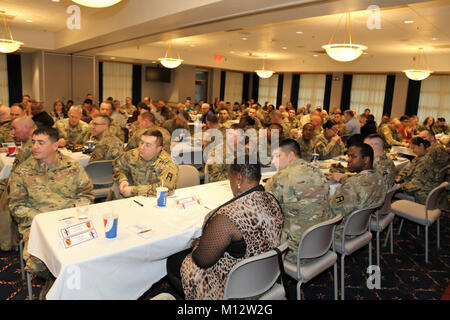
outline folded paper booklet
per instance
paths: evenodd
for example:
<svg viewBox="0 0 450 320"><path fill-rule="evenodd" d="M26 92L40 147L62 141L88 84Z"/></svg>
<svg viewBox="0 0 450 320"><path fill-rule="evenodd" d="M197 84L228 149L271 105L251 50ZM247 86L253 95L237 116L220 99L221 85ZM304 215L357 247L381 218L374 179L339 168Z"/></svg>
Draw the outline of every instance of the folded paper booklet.
<svg viewBox="0 0 450 320"><path fill-rule="evenodd" d="M201 199L200 199L195 196L189 196L191 197L187 197L178 199L174 199L175 206L179 209L186 209L193 206L198 205L202 205L202 203Z"/></svg>
<svg viewBox="0 0 450 320"><path fill-rule="evenodd" d="M154 229L153 231L150 227L143 225L132 225L127 227L127 229L131 232L145 239L147 239L153 236L154 234Z"/></svg>
<svg viewBox="0 0 450 320"><path fill-rule="evenodd" d="M90 240L97 238L97 233L91 221L89 220L61 229L60 230L60 234L62 238L63 244L65 248L70 248L77 245Z"/></svg>

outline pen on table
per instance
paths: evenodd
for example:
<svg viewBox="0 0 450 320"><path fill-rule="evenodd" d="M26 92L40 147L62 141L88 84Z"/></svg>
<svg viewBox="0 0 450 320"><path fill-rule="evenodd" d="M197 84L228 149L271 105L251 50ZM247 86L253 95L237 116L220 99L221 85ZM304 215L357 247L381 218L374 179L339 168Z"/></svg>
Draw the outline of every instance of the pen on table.
<svg viewBox="0 0 450 320"><path fill-rule="evenodd" d="M148 229L144 230L137 233L140 234L148 232L152 230L153 229Z"/></svg>
<svg viewBox="0 0 450 320"><path fill-rule="evenodd" d="M142 207L145 206L143 204L135 200L133 200L133 201Z"/></svg>

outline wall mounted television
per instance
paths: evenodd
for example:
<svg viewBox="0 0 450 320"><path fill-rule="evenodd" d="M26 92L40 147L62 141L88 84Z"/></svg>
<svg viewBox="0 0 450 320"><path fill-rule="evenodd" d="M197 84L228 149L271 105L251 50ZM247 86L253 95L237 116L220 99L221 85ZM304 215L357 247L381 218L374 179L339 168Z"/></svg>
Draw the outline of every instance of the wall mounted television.
<svg viewBox="0 0 450 320"><path fill-rule="evenodd" d="M170 83L171 79L171 70L163 67L155 67L147 66L145 70L145 77L146 81L150 81L163 82Z"/></svg>

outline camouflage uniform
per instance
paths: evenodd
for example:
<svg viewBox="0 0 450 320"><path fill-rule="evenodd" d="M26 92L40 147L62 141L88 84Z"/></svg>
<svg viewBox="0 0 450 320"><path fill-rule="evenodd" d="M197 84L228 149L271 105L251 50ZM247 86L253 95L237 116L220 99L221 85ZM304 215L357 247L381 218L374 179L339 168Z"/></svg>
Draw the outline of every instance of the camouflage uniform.
<svg viewBox="0 0 450 320"><path fill-rule="evenodd" d="M32 136L30 136L27 141L23 143L21 148L16 157L13 163L12 171L19 165L24 162L31 156L32 156Z"/></svg>
<svg viewBox="0 0 450 320"><path fill-rule="evenodd" d="M343 136L348 136L348 131L347 127L345 123L342 122L337 124L338 126L338 135L342 137Z"/></svg>
<svg viewBox="0 0 450 320"><path fill-rule="evenodd" d="M13 142L15 142L15 140L11 132L12 128L11 121L9 120L0 124L0 143Z"/></svg>
<svg viewBox="0 0 450 320"><path fill-rule="evenodd" d="M117 120L111 119L111 122L109 128L109 132L113 135L119 138L122 142L122 144L125 140L125 133L120 124ZM90 132L92 132L93 124L92 120L89 124L90 129Z"/></svg>
<svg viewBox="0 0 450 320"><path fill-rule="evenodd" d="M139 130L139 122L137 121L131 123L129 128L128 139L132 139L131 138L136 131Z"/></svg>
<svg viewBox="0 0 450 320"><path fill-rule="evenodd" d="M58 152L56 161L49 165L42 162L31 157L19 166L12 172L10 180L9 207L12 215L18 224L18 229L25 243L24 251L23 255L26 262L26 270L37 274L44 277L48 277L48 273L44 264L38 259L30 255L27 251L27 247L30 228L34 217L38 214L72 207L77 203L84 201L88 201L93 202L94 198L92 191L92 183L88 175L78 162Z"/></svg>
<svg viewBox="0 0 450 320"><path fill-rule="evenodd" d="M335 193L329 200L332 211L337 215L342 213L343 219L340 225L336 229L336 235L338 239L341 238L343 229L348 216L355 211L361 209L380 204L383 202L387 191L382 178L373 168L369 170L364 170L354 176L347 178L337 189Z"/></svg>
<svg viewBox="0 0 450 320"><path fill-rule="evenodd" d="M265 190L273 194L279 202L284 214L284 224L281 239L281 243L288 241L290 249L286 257L287 261L297 264L297 255L299 242L303 234L308 228L332 217L332 213L328 202L329 186L325 177L319 169L306 162L302 159L296 159L285 168L269 179L265 186Z"/></svg>
<svg viewBox="0 0 450 320"><path fill-rule="evenodd" d="M176 118L172 119L170 119L165 121L162 126L162 128L166 129L171 135L176 129L184 129L189 130L187 126L187 125L183 127L179 126L176 122Z"/></svg>
<svg viewBox="0 0 450 320"><path fill-rule="evenodd" d="M321 134L316 138L315 143L316 150L319 155L319 159L321 160L325 160L330 159L343 154L344 152L345 147L343 143L342 144L338 144L331 141L331 139L326 138L324 134Z"/></svg>
<svg viewBox="0 0 450 320"><path fill-rule="evenodd" d="M92 131L89 126L86 122L80 120L76 126L72 126L69 122L68 118L57 121L54 126L58 130L60 138L64 138L68 143L72 143L80 145L84 145L89 139L90 135Z"/></svg>
<svg viewBox="0 0 450 320"><path fill-rule="evenodd" d="M301 154L301 158L307 162L311 162L313 153L314 153L315 143L314 139L312 139L308 142L305 141L302 136L302 138L298 139L297 142L299 143Z"/></svg>
<svg viewBox="0 0 450 320"><path fill-rule="evenodd" d="M400 172L399 176L401 185L400 192L403 192L414 197L416 202L425 205L426 199L431 190L438 186L436 174L431 165L431 160L430 155L426 154L415 158L414 158L409 166L404 170Z"/></svg>
<svg viewBox="0 0 450 320"><path fill-rule="evenodd" d="M295 118L294 119L286 118L285 120L284 118L284 123L290 133L292 129L301 129L303 126L300 121Z"/></svg>
<svg viewBox="0 0 450 320"><path fill-rule="evenodd" d="M446 151L444 146L440 143L436 141L432 143L431 142L430 148L429 146L427 150L427 154L430 158L431 162L431 167L435 172L435 176L437 177L440 169L444 167L449 164L450 157L449 153Z"/></svg>
<svg viewBox="0 0 450 320"><path fill-rule="evenodd" d="M373 162L373 166L374 168L383 179L387 191L388 191L392 188L395 178L396 172L395 165L391 158L385 153L383 151L383 153L375 157Z"/></svg>
<svg viewBox="0 0 450 320"><path fill-rule="evenodd" d="M124 153L113 162L113 178L117 185L124 181L128 181L130 186L132 186L131 195L134 196L156 196L156 188L161 186L162 182L170 191L175 189L178 176L178 167L173 161L170 155L163 150L152 159L148 161L143 159L139 154L139 149L134 149Z"/></svg>
<svg viewBox="0 0 450 320"><path fill-rule="evenodd" d="M220 122L220 121L219 119L218 123L220 127L223 127L227 129L230 128L233 123L229 120L228 120L224 122Z"/></svg>
<svg viewBox="0 0 450 320"><path fill-rule="evenodd" d="M270 122L270 118L268 112L262 109L258 110L257 109L256 116L260 121L263 126L267 127Z"/></svg>
<svg viewBox="0 0 450 320"><path fill-rule="evenodd" d="M129 105L125 104L121 106L121 109L127 112L129 116L130 115L133 115L134 111L138 110L137 109L136 106L135 106L132 104Z"/></svg>
<svg viewBox="0 0 450 320"><path fill-rule="evenodd" d="M443 133L444 134L448 134L450 130L449 131L449 127L446 123L444 126L438 126L436 122L431 128L435 135Z"/></svg>
<svg viewBox="0 0 450 320"><path fill-rule="evenodd" d="M379 128L379 135L381 135L385 140L388 146L403 146L402 142L403 140L402 136L398 130L393 130L389 125L385 124Z"/></svg>
<svg viewBox="0 0 450 320"><path fill-rule="evenodd" d="M114 160L123 153L123 143L120 139L113 135L108 131L99 141L95 143L95 147L90 156L89 163L94 161L107 160Z"/></svg>
<svg viewBox="0 0 450 320"><path fill-rule="evenodd" d="M138 129L129 140L125 149L125 151L129 151L130 150L138 147L141 137L147 130L151 130L151 131L155 130L160 131L163 137L163 150L170 154L171 140L171 134L165 129L161 127L154 125L150 125L150 126L146 128Z"/></svg>

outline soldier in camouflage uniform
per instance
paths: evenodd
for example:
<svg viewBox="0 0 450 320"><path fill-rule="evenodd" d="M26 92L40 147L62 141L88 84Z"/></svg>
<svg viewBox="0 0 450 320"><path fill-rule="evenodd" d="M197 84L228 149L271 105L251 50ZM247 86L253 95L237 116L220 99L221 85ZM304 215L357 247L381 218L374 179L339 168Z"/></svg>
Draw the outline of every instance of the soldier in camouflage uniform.
<svg viewBox="0 0 450 320"><path fill-rule="evenodd" d="M384 202L385 196L387 191L383 179L373 167L373 150L368 144L353 144L348 151L348 168L350 172L357 172L355 176L348 177L337 189L334 194L329 200L332 211L336 214L342 214L343 220L336 230L336 240L341 239L343 228L348 217L352 213L357 210L373 206L380 205ZM336 182L341 182L342 173L333 173L332 177Z"/></svg>
<svg viewBox="0 0 450 320"><path fill-rule="evenodd" d="M427 149L427 153L431 160L430 166L434 171L437 178L439 170L445 167L449 163L450 157L449 153L442 144L437 141L433 133L428 130L423 130L419 132L419 136L424 139L431 143Z"/></svg>
<svg viewBox="0 0 450 320"><path fill-rule="evenodd" d="M92 183L87 174L78 162L58 152L58 132L55 128L42 127L35 130L33 134L33 157L29 158L12 172L10 180L9 201L9 207L12 215L18 224L19 231L25 244L23 255L26 262L26 270L48 279L49 274L43 262L28 253L27 248L30 228L34 217L39 214L72 207L78 203L92 203L94 199L92 192Z"/></svg>
<svg viewBox="0 0 450 320"><path fill-rule="evenodd" d="M302 131L302 135L297 141L300 147L301 153L301 158L307 162L311 162L313 153L314 153L315 147L314 127L311 123L307 123L303 126Z"/></svg>
<svg viewBox="0 0 450 320"><path fill-rule="evenodd" d="M285 122L283 122L283 119L280 111L276 110L275 110L270 113L270 121L271 121L269 125L275 123L281 125L283 129L282 136L279 138L282 140L286 139L291 138L291 134L289 129Z"/></svg>
<svg viewBox="0 0 450 320"><path fill-rule="evenodd" d="M10 109L6 106L0 104L0 143L12 142L14 141L13 137L11 133L11 126L10 113Z"/></svg>
<svg viewBox="0 0 450 320"><path fill-rule="evenodd" d="M420 137L414 137L411 141L411 150L417 155L406 169L400 172L395 181L402 185L398 192L403 192L410 196L414 197L416 202L425 205L426 199L431 190L438 186L438 181L432 166L432 161L427 151L429 147L430 143Z"/></svg>
<svg viewBox="0 0 450 320"><path fill-rule="evenodd" d="M316 151L318 152L320 160L325 160L330 159L343 154L344 152L345 146L341 138L338 134L338 126L334 121L330 120L323 125L324 132L316 138L315 145Z"/></svg>
<svg viewBox="0 0 450 320"><path fill-rule="evenodd" d="M120 124L117 120L111 119L111 122L109 128L109 132L113 135L117 137L123 142L125 141L125 133ZM100 110L99 114L107 115L110 118L114 110L112 104L108 102L104 102L100 104ZM91 121L89 125L90 127L90 132L92 132L92 123Z"/></svg>
<svg viewBox="0 0 450 320"><path fill-rule="evenodd" d="M384 142L382 137L377 134L371 134L364 139L364 143L370 145L374 151L374 158L373 167L379 174L383 179L387 191L389 191L392 187L395 179L396 173L395 165L393 161L384 151L385 147Z"/></svg>
<svg viewBox="0 0 450 320"><path fill-rule="evenodd" d="M184 111L177 114L176 118L175 118L167 120L163 123L162 127L168 131L171 135L176 129L184 129L189 130L188 125L189 120L190 122L190 117L188 111Z"/></svg>
<svg viewBox="0 0 450 320"><path fill-rule="evenodd" d="M219 111L219 122L218 120L219 126L224 127L227 129L230 128L233 123L231 121L230 111L226 108L221 108Z"/></svg>
<svg viewBox="0 0 450 320"><path fill-rule="evenodd" d="M343 136L348 136L348 130L346 125L343 120L342 114L340 113L336 113L331 117L334 122L337 123L338 127L338 135L342 137Z"/></svg>
<svg viewBox="0 0 450 320"><path fill-rule="evenodd" d="M14 120L12 124L12 132L16 141L21 141L22 145L19 151L14 160L12 170L13 170L20 164L29 158L32 154L32 136L33 132L36 128L35 123L30 118L26 117L22 117Z"/></svg>
<svg viewBox="0 0 450 320"><path fill-rule="evenodd" d="M82 110L80 106L72 106L68 113L68 118L56 121L54 126L58 131L60 138L58 142L60 147L64 147L68 144L72 143L80 145L84 145L88 140L91 132L88 124L81 120L82 114Z"/></svg>
<svg viewBox="0 0 450 320"><path fill-rule="evenodd" d="M125 104L121 106L121 109L127 112L128 115L133 115L133 113L138 109L132 103L132 99L130 97L126 97L125 100Z"/></svg>
<svg viewBox="0 0 450 320"><path fill-rule="evenodd" d="M284 119L284 123L287 129L290 133L292 137L296 137L299 130L301 130L303 125L302 124L296 117L295 110L291 109L288 113L289 115L288 117Z"/></svg>
<svg viewBox="0 0 450 320"><path fill-rule="evenodd" d="M297 255L299 242L303 234L308 228L326 220L330 219L332 215L328 201L329 186L325 177L319 169L306 162L300 158L300 148L295 140L289 139L281 142L279 148L274 152L272 162L279 172L268 180L265 186L265 190L273 194L279 202L284 214L284 222L281 239L281 243L288 241L290 250L287 252L286 260L295 264L297 263Z"/></svg>
<svg viewBox="0 0 450 320"><path fill-rule="evenodd" d="M113 160L120 156L123 152L123 143L120 139L113 135L109 131L109 125L111 120L108 116L100 114L96 114L93 118L91 122L93 129L92 133L92 137L95 143L95 147L90 156L89 162L104 160Z"/></svg>
<svg viewBox="0 0 450 320"><path fill-rule="evenodd" d="M113 163L113 176L115 183L118 187L120 193L122 197L141 196L156 196L156 188L162 186L167 187L170 191L175 189L178 176L178 167L173 161L170 154L164 151L162 145L163 136L158 130L147 130L141 137L139 148L134 149L124 153L117 159ZM115 195L110 194L111 198Z"/></svg>
<svg viewBox="0 0 450 320"><path fill-rule="evenodd" d="M406 146L409 144L405 142L404 143L402 137L399 131L398 130L401 126L401 121L397 118L392 118L388 124L382 125L379 129L378 134L383 137L385 141L389 147L396 146Z"/></svg>
<svg viewBox="0 0 450 320"><path fill-rule="evenodd" d="M437 122L433 124L433 125L431 128L432 130L435 135L440 134L449 134L450 130L448 124L447 126L445 118L439 117L438 119L437 117Z"/></svg>
<svg viewBox="0 0 450 320"><path fill-rule="evenodd" d="M164 128L154 125L155 118L154 114L150 112L146 112L138 116L138 121L135 122L138 123L138 129L134 131L133 135L130 138L124 151L128 151L138 147L142 134L148 130L156 130L160 131L163 137L163 148L166 152L170 154L171 146L171 134Z"/></svg>

